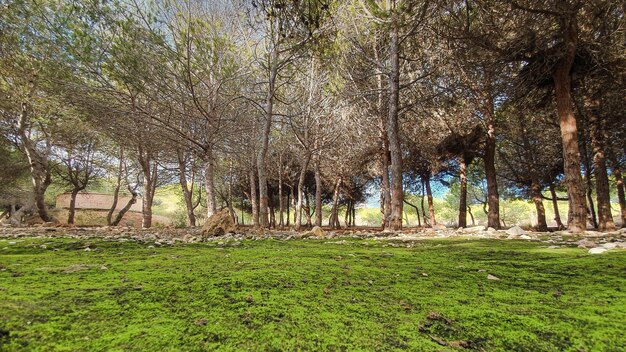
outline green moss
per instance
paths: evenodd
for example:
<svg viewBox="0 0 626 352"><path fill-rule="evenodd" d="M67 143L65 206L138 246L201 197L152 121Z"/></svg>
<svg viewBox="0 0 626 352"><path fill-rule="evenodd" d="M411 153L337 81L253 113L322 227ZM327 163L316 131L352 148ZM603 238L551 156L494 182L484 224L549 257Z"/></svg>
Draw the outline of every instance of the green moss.
<svg viewBox="0 0 626 352"><path fill-rule="evenodd" d="M626 343L622 328L626 315L626 251L615 251L594 257L577 248L545 249L535 242L471 240L420 241L411 248L397 248L373 241L350 241L334 245L319 241L259 241L221 247L214 243L151 248L146 243L90 242L91 251L85 251L86 243L68 239L0 240L0 350L14 351L149 350L277 350L454 350L468 348L501 351L619 351ZM501 280L487 280L488 273Z"/></svg>

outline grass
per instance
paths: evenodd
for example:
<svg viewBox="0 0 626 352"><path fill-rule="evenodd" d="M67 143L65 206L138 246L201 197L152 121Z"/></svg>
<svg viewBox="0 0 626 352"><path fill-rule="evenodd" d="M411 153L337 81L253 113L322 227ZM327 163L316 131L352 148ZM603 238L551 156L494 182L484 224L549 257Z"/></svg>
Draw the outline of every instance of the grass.
<svg viewBox="0 0 626 352"><path fill-rule="evenodd" d="M353 240L330 244L313 240L287 241L269 240L219 244L191 244L152 248L146 243L122 242L84 242L67 239L0 240L0 351L164 351L243 350L288 351L396 350L441 351L469 349L499 351L623 351L626 341L623 329L626 318L626 250L593 256L578 248L546 249L536 242L479 240L430 240L416 243L410 248L394 247L373 241ZM501 280L487 280L488 273Z"/></svg>

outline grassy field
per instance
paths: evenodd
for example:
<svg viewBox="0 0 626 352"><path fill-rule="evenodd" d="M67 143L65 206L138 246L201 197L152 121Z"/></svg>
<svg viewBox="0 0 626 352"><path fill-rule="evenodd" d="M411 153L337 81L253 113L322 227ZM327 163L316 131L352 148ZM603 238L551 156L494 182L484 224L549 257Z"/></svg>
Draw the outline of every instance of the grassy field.
<svg viewBox="0 0 626 352"><path fill-rule="evenodd" d="M441 351L471 349L493 351L623 351L626 341L623 328L626 317L626 250L593 256L578 248L546 249L539 242L434 240L415 243L411 248L386 246L376 241L355 240L332 243L311 240L287 241L268 240L219 244L209 243L150 248L150 244L129 242L85 242L67 239L0 240L0 351L196 351L209 350L296 351L386 350ZM491 281L488 274L500 279Z"/></svg>

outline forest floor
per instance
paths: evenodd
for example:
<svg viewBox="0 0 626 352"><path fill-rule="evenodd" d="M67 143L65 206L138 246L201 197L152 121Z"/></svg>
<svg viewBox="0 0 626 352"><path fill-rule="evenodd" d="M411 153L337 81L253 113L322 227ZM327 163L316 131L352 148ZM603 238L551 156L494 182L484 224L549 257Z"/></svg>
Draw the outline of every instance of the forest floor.
<svg viewBox="0 0 626 352"><path fill-rule="evenodd" d="M199 241L197 232L171 229L135 230L130 229L0 228L0 351L104 350L108 351L209 350L302 350L321 351L344 350L391 350L448 351L470 349L493 351L620 351L626 343L623 327L626 316L626 230L605 234L590 232L581 237L563 233L510 235L499 231L417 231L397 233L377 233L366 229L325 233L322 238L288 232L248 232Z"/></svg>

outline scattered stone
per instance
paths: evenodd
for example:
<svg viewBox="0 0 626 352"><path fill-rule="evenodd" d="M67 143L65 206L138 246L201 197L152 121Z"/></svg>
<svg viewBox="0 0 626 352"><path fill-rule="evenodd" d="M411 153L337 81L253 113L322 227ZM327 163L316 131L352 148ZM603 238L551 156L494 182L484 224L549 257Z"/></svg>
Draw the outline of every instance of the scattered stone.
<svg viewBox="0 0 626 352"><path fill-rule="evenodd" d="M484 269L479 269L478 272L486 272L486 270Z"/></svg>
<svg viewBox="0 0 626 352"><path fill-rule="evenodd" d="M440 224L436 224L431 228L434 230L447 230L447 227L444 225Z"/></svg>
<svg viewBox="0 0 626 352"><path fill-rule="evenodd" d="M521 228L522 227L516 226L514 226L505 231L507 232L506 233L510 235L514 235L518 236L526 234L526 231Z"/></svg>
<svg viewBox="0 0 626 352"><path fill-rule="evenodd" d="M597 248L592 248L588 250L588 253L591 254L601 254L607 251L607 249L605 248L599 247L595 247Z"/></svg>
<svg viewBox="0 0 626 352"><path fill-rule="evenodd" d="M520 239L529 240L533 238L525 234L524 234L519 237Z"/></svg>
<svg viewBox="0 0 626 352"><path fill-rule="evenodd" d="M500 280L499 278L491 274L488 274L487 279L490 280Z"/></svg>
<svg viewBox="0 0 626 352"><path fill-rule="evenodd" d="M427 273L423 272L420 274L425 277L428 277L429 275Z"/></svg>
<svg viewBox="0 0 626 352"><path fill-rule="evenodd" d="M103 265L99 268L102 270L107 270L108 268L104 265Z"/></svg>
<svg viewBox="0 0 626 352"><path fill-rule="evenodd" d="M91 251L93 250L89 247L87 247L83 250L87 252Z"/></svg>

